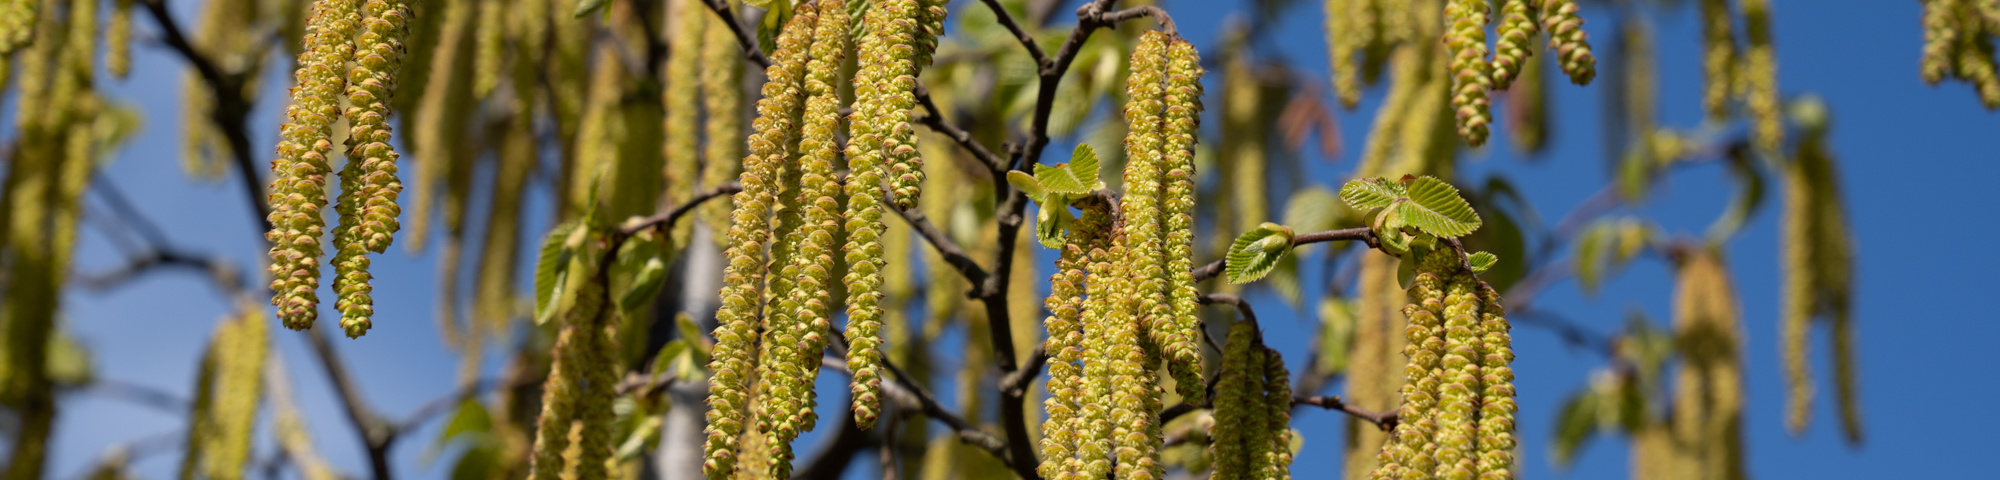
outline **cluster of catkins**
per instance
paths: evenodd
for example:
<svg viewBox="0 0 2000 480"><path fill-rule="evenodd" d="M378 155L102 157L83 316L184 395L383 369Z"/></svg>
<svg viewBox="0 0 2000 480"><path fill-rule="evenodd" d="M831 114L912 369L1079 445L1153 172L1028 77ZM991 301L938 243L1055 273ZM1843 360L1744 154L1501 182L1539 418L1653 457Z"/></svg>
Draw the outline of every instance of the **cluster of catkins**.
<svg viewBox="0 0 2000 480"><path fill-rule="evenodd" d="M1549 36L1548 49L1556 53L1560 67L1576 85L1586 84L1595 77L1595 61L1574 0L1445 0L1444 11L1446 26L1443 40L1449 52L1448 72L1451 78L1451 94L1459 135L1473 146L1483 145L1491 124L1489 90L1507 90L1519 74L1526 69L1535 35L1545 30ZM1350 108L1358 102L1364 67L1371 72L1380 68L1374 66L1388 45L1413 39L1414 23L1423 21L1409 2L1377 0L1327 0L1328 36L1337 96ZM1498 39L1489 53L1486 28L1492 22L1493 2L1498 1L1500 20L1495 29Z"/></svg>
<svg viewBox="0 0 2000 480"><path fill-rule="evenodd" d="M1823 319L1829 327L1834 370L1836 400L1841 416L1841 426L1847 441L1856 445L1863 439L1856 395L1853 342L1852 293L1854 253L1851 230L1844 211L1837 165L1830 151L1829 114L1819 101L1811 98L1798 101L1793 109L1802 133L1796 153L1783 169L1782 264L1782 311L1779 328L1788 389L1787 426L1794 435L1802 434L1809 423L1815 391L1810 366L1809 340L1815 319Z"/></svg>
<svg viewBox="0 0 2000 480"><path fill-rule="evenodd" d="M1051 356L1041 475L1049 479L1161 478L1158 371L1163 361L1184 400L1199 403L1205 394L1198 343L1197 294L1190 271L1194 201L1192 149L1201 105L1199 56L1190 43L1152 30L1142 35L1131 57L1125 114L1128 123L1126 185L1115 223L1104 201L1087 200L1080 204L1084 214L1066 237L1047 305L1054 314L1046 320L1049 335L1045 348Z"/></svg>
<svg viewBox="0 0 2000 480"><path fill-rule="evenodd" d="M361 336L371 327L372 306L368 252L383 253L399 228L397 197L403 187L396 175L397 154L390 145L389 102L404 49L402 43L409 11L399 0L317 0L307 24L286 123L281 129L278 156L272 163L274 177L269 190L272 291L282 322L290 329L310 329L318 314L319 265L325 221L321 211L328 202L327 177L331 170L333 127L340 118L348 120L346 163L339 173L341 192L334 206L341 219L333 234L336 307L342 313L341 326L349 337Z"/></svg>
<svg viewBox="0 0 2000 480"><path fill-rule="evenodd" d="M252 438L263 386L263 372L268 354L268 320L256 305L245 305L241 312L224 319L216 330L203 359L190 408L190 426L187 430L185 456L181 465L183 478L192 478L196 472L203 478L241 478L250 458Z"/></svg>
<svg viewBox="0 0 2000 480"><path fill-rule="evenodd" d="M1379 466L1372 479L1507 479L1513 477L1514 419L1517 408L1513 383L1511 342L1498 293L1466 271L1454 248L1439 248L1402 260L1418 263L1403 312L1408 319L1405 376L1397 427L1379 455Z"/></svg>
<svg viewBox="0 0 2000 480"><path fill-rule="evenodd" d="M880 410L880 340L883 209L892 201L898 208L915 205L918 161L911 117L917 74L929 61L946 12L942 0L889 0L873 2L863 19L864 32L858 42L851 42L848 6L830 0L801 4L779 34L748 146L726 240L728 261L711 365L705 472L711 478L729 478L739 467L739 457L762 456L769 476L789 479L793 454L789 443L816 423L814 384L837 304L831 293L836 258L843 258L846 265L848 364L853 371L855 421L863 428L871 428ZM846 154L848 174L845 186L834 176L841 103L835 74L852 51L858 50L860 70L853 80L855 102ZM837 246L833 240L844 232L849 243Z"/></svg>
<svg viewBox="0 0 2000 480"><path fill-rule="evenodd" d="M1996 68L1995 37L2000 35L2000 0L1923 0L1923 22L1925 42L1920 71L1924 80L1933 86L1948 76L1973 85L1987 110L2000 109L2000 68Z"/></svg>
<svg viewBox="0 0 2000 480"><path fill-rule="evenodd" d="M1292 397L1288 372L1279 353L1262 345L1259 329L1253 321L1234 323L1228 333L1214 401L1215 428L1212 433L1213 479L1289 480L1292 434L1289 425Z"/></svg>

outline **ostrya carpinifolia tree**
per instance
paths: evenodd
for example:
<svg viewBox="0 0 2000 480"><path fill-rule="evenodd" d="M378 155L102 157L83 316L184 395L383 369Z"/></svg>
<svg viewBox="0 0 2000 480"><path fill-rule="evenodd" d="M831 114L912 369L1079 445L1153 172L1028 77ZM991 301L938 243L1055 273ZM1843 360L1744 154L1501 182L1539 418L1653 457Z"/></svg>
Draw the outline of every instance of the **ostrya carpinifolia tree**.
<svg viewBox="0 0 2000 480"><path fill-rule="evenodd" d="M1662 260L1673 279L1671 321L1638 320L1602 339L1560 318L1535 322L1608 362L1562 403L1552 450L1561 465L1597 433L1628 437L1635 478L1744 478L1746 417L1745 387L1746 317L1723 251L1779 190L1778 356L1790 433L1808 435L1816 401L1831 397L1846 441L1863 441L1853 300L1857 254L1833 142L1833 106L1779 84L1773 1L1381 0L1243 2L1247 15L1202 39L1184 38L1177 21L1217 21L1185 2L865 0L210 0L185 30L161 0L0 0L0 84L16 87L0 203L0 407L10 416L4 479L45 478L61 391L97 392L86 350L57 320L66 287L104 288L163 265L204 271L234 306L203 348L187 402L180 477L241 478L253 467L296 468L304 478L394 473L392 447L435 417L452 417L433 444L462 478L836 478L867 451L882 477L1066 480L1291 479L1295 459L1343 458L1340 472L1296 470L1303 479L1513 479L1542 440L1520 437L1513 325L1537 312L1550 279L1573 278L1586 296L1636 262ZM140 122L138 110L100 92L99 83L154 75L134 41L164 45L185 67L178 129L188 176L226 186L234 175L263 218L268 278L252 277L165 240L100 174ZM460 363L452 392L403 419L377 412L322 331L307 334L370 463L330 466L316 452L292 395L266 317L296 331L320 326L323 267L345 335L402 335L427 313ZM1604 92L1609 179L1604 192L1557 225L1544 225L1506 172L1460 167L1498 134L1526 157L1556 151L1552 105L1573 88ZM1969 84L1988 110L2000 104L1994 47L2000 16L1995 0L1921 0L1906 6L1921 15L1918 80ZM1698 21L1703 125L1664 125L1652 18L1685 10ZM1706 164L1724 167L1740 189L1705 233L1681 233L1641 215L1668 174ZM433 312L378 312L375 264L398 239L415 256L437 248L438 298ZM133 266L104 275L71 275L84 211L100 212ZM1312 7L1323 8L1328 72L1309 72L1283 60L1299 47L1260 30ZM1342 151L1334 109L1377 108L1364 138ZM1345 433L1294 430L1293 415L1308 408L1345 415ZM1311 305L1300 339L1269 334L1284 310ZM117 479L141 452L118 450L86 471ZM1308 157L1343 158L1349 178L1316 178ZM289 70L284 99L264 94L265 68ZM252 147L275 141L265 180ZM274 140L247 124L280 113Z"/></svg>

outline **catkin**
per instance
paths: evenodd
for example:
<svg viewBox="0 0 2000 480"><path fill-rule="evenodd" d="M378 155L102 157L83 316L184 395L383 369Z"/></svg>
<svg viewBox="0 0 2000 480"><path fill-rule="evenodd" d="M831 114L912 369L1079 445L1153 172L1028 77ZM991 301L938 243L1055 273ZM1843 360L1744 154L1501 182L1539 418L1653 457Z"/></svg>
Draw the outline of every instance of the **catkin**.
<svg viewBox="0 0 2000 480"><path fill-rule="evenodd" d="M1744 388L1740 358L1742 330L1740 311L1733 284L1718 252L1706 249L1693 249L1680 258L1674 304L1674 323L1685 358L1676 379L1671 430L1678 445L1683 445L1694 474L1685 478L1742 479L1744 475L1741 424Z"/></svg>
<svg viewBox="0 0 2000 480"><path fill-rule="evenodd" d="M1920 68L1920 73L1925 82L1934 85L1941 81L1951 69L1953 53L1957 45L1956 37L1962 34L1951 9L1959 0L1924 0L1923 21L1925 43L1923 47ZM1723 0L1711 0L1719 2Z"/></svg>
<svg viewBox="0 0 2000 480"><path fill-rule="evenodd" d="M704 473L712 480L730 478L737 472L739 444L750 418L751 379L757 375L753 361L760 334L760 311L764 305L762 288L768 272L763 251L774 240L771 213L778 194L775 183L795 144L791 143L804 105L804 77L818 15L815 4L803 4L781 32L765 75L770 80L763 86L756 119L739 179L742 190L733 196L735 207L727 236L729 243L722 296L709 371L714 372L709 384ZM756 384L760 392L777 379L773 378Z"/></svg>
<svg viewBox="0 0 2000 480"><path fill-rule="evenodd" d="M854 372L852 387L857 425L864 429L872 428L879 410L880 370L881 269L884 259L880 237L885 228L881 219L883 204L895 200L884 196L883 182L890 169L884 162L917 156L914 129L909 119L918 68L914 52L921 47L918 42L921 4L916 0L892 0L881 2L867 12L864 22L866 32L859 44L859 69L854 80L856 102L847 152L849 177L846 187L848 243L844 248L849 271L845 280L848 291L849 325L846 331L850 346L847 363Z"/></svg>
<svg viewBox="0 0 2000 480"><path fill-rule="evenodd" d="M1262 403L1264 377L1256 343L1257 328L1247 320L1231 324L1225 343L1214 405L1217 429L1211 430L1211 451L1214 462L1213 478L1221 479L1252 478L1252 457L1264 449L1252 444L1261 430L1260 425L1251 422L1251 412L1262 408Z"/></svg>
<svg viewBox="0 0 2000 480"><path fill-rule="evenodd" d="M132 19L131 15L133 0L115 0L105 35L107 45L106 60L106 69L114 76L121 79L126 78L130 71L131 53L131 35Z"/></svg>
<svg viewBox="0 0 2000 480"><path fill-rule="evenodd" d="M5 5L0 5L0 55L12 54L16 51L28 46L33 42L40 12L42 0L8 0Z"/></svg>
<svg viewBox="0 0 2000 480"><path fill-rule="evenodd" d="M209 416L212 439L203 448L208 479L234 479L243 477L242 473L250 457L252 436L262 392L264 366L268 353L268 327L260 309L246 305L244 312L225 322L217 331L212 352L216 362L214 409Z"/></svg>
<svg viewBox="0 0 2000 480"><path fill-rule="evenodd" d="M703 21L711 25L704 27L700 55L700 74L702 106L704 114L703 137L707 140L704 146L700 188L709 189L727 182L741 174L743 153L742 130L741 53L731 29L721 22L729 21L713 15L702 14ZM723 202L709 202L700 207L700 213L711 229L718 244L727 249L725 234L730 224L730 206Z"/></svg>
<svg viewBox="0 0 2000 480"><path fill-rule="evenodd" d="M1358 104L1361 93L1361 55L1378 33L1370 26L1367 14L1372 8L1372 0L1325 0L1324 5L1325 26L1329 52L1329 60L1336 96L1344 108L1353 109Z"/></svg>
<svg viewBox="0 0 2000 480"><path fill-rule="evenodd" d="M354 55L353 37L359 23L355 3L348 0L320 0L315 3L305 39L307 49L301 53L286 124L281 129L277 157L272 164L274 178L269 189L272 230L266 235L271 244L271 264L273 300L286 327L297 330L311 327L317 315L321 236L326 226L320 212L327 203L326 177L330 172L331 128L340 115L341 93L346 83L341 72Z"/></svg>
<svg viewBox="0 0 2000 480"><path fill-rule="evenodd" d="M1163 136L1161 213L1165 244L1163 249L1166 280L1163 293L1167 296L1166 310L1155 308L1155 315L1170 315L1171 321L1161 321L1158 325L1170 331L1171 342L1162 346L1169 372L1175 380L1178 393L1185 402L1201 403L1204 395L1199 337L1202 324L1199 314L1198 295L1192 274L1193 260L1194 214L1196 210L1194 148L1198 133L1202 91L1200 80L1203 74L1198 53L1192 44L1183 40L1177 40L1169 47Z"/></svg>
<svg viewBox="0 0 2000 480"><path fill-rule="evenodd" d="M1439 248L1404 259L1419 262L1404 311L1409 320L1406 375L1398 427L1382 452L1372 478L1512 479L1514 412L1511 342L1497 293L1461 268L1461 259L1454 249Z"/></svg>
<svg viewBox="0 0 2000 480"><path fill-rule="evenodd" d="M359 22L364 31L356 40L355 67L349 74L347 96L350 105L345 115L350 123L346 166L341 172L342 191L337 208L342 217L334 238L337 251L335 289L340 295L337 305L343 314L341 325L349 337L360 337L370 328L373 310L366 252L382 253L386 251L399 227L397 219L401 209L396 200L403 186L396 176L397 154L391 145L391 133L387 120L390 98L403 49L402 38L406 32L407 10L399 0L367 0Z"/></svg>
<svg viewBox="0 0 2000 480"><path fill-rule="evenodd" d="M569 283L575 287L575 303L563 316L563 326L558 333L548 380L544 384L541 412L536 421L536 434L529 466L529 478L535 480L554 480L560 478L608 478L607 463L613 452L612 398L616 395L616 364L611 357L615 349L607 332L610 314L605 304L606 294L602 282L590 279L598 274L581 258L572 260L572 275L581 275Z"/></svg>
<svg viewBox="0 0 2000 480"><path fill-rule="evenodd" d="M667 205L682 205L693 197L699 172L700 134L704 126L700 121L701 94L702 42L713 16L701 2L681 1L671 18L674 26L664 76L664 164L665 196ZM691 230L689 224L677 224L672 230L672 245L685 245Z"/></svg>
<svg viewBox="0 0 2000 480"><path fill-rule="evenodd" d="M1163 348L1173 341L1167 328L1158 328L1152 323L1166 319L1155 316L1155 306L1165 307L1163 293L1165 269L1160 263L1163 245L1160 241L1160 168L1164 153L1162 135L1166 68L1169 40L1165 34L1157 31L1144 32L1130 57L1131 69L1127 81L1128 101L1123 112L1128 126L1126 146L1127 163L1124 173L1125 197L1120 201L1124 247L1133 256L1127 266L1132 275L1134 297L1127 300L1135 316L1143 322L1150 350Z"/></svg>
<svg viewBox="0 0 2000 480"><path fill-rule="evenodd" d="M1268 480L1289 480L1292 457L1291 445L1290 412L1293 400L1289 373L1280 354L1274 349L1265 348L1262 352L1265 361L1263 370L1264 380L1263 401L1261 405L1265 415L1265 427L1261 433L1265 436L1262 446L1263 456L1257 478Z"/></svg>
<svg viewBox="0 0 2000 480"><path fill-rule="evenodd" d="M1538 0L1539 4L1538 12L1541 16L1542 30L1549 33L1549 49L1557 54L1560 66L1575 85L1586 85L1595 77L1595 60L1588 42L1588 36L1584 31L1575 0Z"/></svg>
<svg viewBox="0 0 2000 480"><path fill-rule="evenodd" d="M1777 82L1778 76L1775 52L1772 41L1769 0L1744 0L1741 4L1748 46L1737 82L1751 119L1752 144L1760 151L1775 154L1782 147L1784 128Z"/></svg>
<svg viewBox="0 0 2000 480"><path fill-rule="evenodd" d="M901 210L908 210L918 205L925 176L922 157L915 148L913 127L904 126L888 133L909 149L891 148L889 159L889 173L892 184L891 191L895 207ZM908 70L909 81L913 86L922 69L930 65L939 39L943 34L947 0L918 0L915 12L903 18L910 18L914 25L911 66ZM907 98L910 106L914 105L914 97L904 97L899 94L899 98ZM903 129L910 130L909 134L902 133Z"/></svg>
<svg viewBox="0 0 2000 480"><path fill-rule="evenodd" d="M1532 154L1540 152L1547 142L1549 121L1546 74L1548 61L1537 58L1529 58L1524 61L1516 85L1509 90L1507 113L1514 147L1524 153Z"/></svg>
<svg viewBox="0 0 2000 480"><path fill-rule="evenodd" d="M1497 39L1492 67L1493 88L1500 90L1509 90L1515 78L1526 66L1533 53L1533 41L1539 30L1532 0L1500 0L1504 3L1499 7L1502 17L1496 29Z"/></svg>
<svg viewBox="0 0 2000 480"><path fill-rule="evenodd" d="M1704 46L1703 62L1705 75L1703 105L1709 119L1718 120L1727 116L1731 89L1739 60L1733 29L1733 21L1726 0L1701 0L1700 13Z"/></svg>
<svg viewBox="0 0 2000 480"><path fill-rule="evenodd" d="M508 7L499 2L472 2L477 4L478 11L474 27L473 48L472 91L473 98L486 99L500 82L504 47L506 36L506 14Z"/></svg>
<svg viewBox="0 0 2000 480"><path fill-rule="evenodd" d="M1090 427L1079 423L1081 409L1094 402L1084 395L1083 368L1079 363L1084 360L1084 296L1088 279L1086 270L1093 263L1088 253L1106 248L1111 220L1108 205L1102 202L1094 202L1083 207L1083 213L1065 237L1056 272L1050 278L1050 294L1045 303L1050 315L1044 321L1048 334L1043 347L1050 356L1049 377L1045 384L1050 396L1044 403L1049 415L1043 425L1042 462L1038 470L1045 479L1069 479L1080 473L1073 468L1085 445L1078 440L1077 433Z"/></svg>
<svg viewBox="0 0 2000 480"><path fill-rule="evenodd" d="M1452 99L1457 121L1458 133L1472 146L1483 145L1489 133L1490 107L1487 91L1493 87L1492 70L1494 65L1486 59L1488 52L1485 29L1490 20L1490 0L1451 0L1446 9L1446 17L1450 24L1445 40L1450 52L1450 68L1452 79Z"/></svg>

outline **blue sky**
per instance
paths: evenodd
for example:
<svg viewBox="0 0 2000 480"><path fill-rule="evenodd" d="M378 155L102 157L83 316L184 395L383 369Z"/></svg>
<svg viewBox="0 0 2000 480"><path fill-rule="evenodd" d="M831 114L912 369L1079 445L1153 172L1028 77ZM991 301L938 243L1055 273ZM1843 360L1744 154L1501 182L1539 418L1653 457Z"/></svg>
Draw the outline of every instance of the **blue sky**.
<svg viewBox="0 0 2000 480"><path fill-rule="evenodd" d="M2000 338L2000 326L1976 305L2000 261L1977 241L2000 233L2000 226L1979 223L2000 164L1990 140L2000 133L2000 114L1985 112L1966 85L1924 86L1916 72L1921 43L1918 1L1774 1L1782 92L1823 96L1835 114L1833 141L1860 256L1856 288L1862 401L1869 442L1856 450L1840 443L1830 400L1817 403L1813 428L1800 439L1782 429L1783 397L1776 344L1778 238L1774 200L1727 246L1729 265L1742 294L1747 334L1746 367L1749 401L1745 417L1750 474L1764 478L1877 478L1891 475L1974 476L1991 469L1980 460L1996 446L1988 432L2000 431L2000 412L1981 400L2000 396L2000 383L1979 367L1986 339ZM180 171L180 60L155 45L137 45L133 81L107 81L106 94L139 105L148 121L137 140L106 168L106 180L118 185L184 249L222 256L240 265L255 265L264 252L236 177L210 184L188 181ZM186 394L200 346L229 306L225 298L191 273L154 274L107 293L71 291L64 298L67 327L94 349L100 376ZM374 407L395 419L449 390L457 362L439 343L433 315L437 278L435 249L413 257L398 248L376 261L377 327L364 340L336 342ZM1467 153L1465 179L1504 174L1544 216L1557 216L1598 190L1609 176L1600 157L1602 87L1556 86L1553 148L1531 164L1502 147ZM1594 353L1570 349L1546 331L1524 326L1516 332L1525 478L1621 478L1627 470L1623 440L1599 438L1567 471L1553 468L1548 449L1559 399L1583 385L1602 359ZM51 477L74 478L109 445L180 430L183 416L86 394L67 395L55 442ZM1598 332L1614 331L1634 309L1657 319L1670 318L1671 272L1657 261L1642 259L1589 298L1568 281L1557 284L1535 302ZM1656 15L1661 125L1692 128L1701 121L1699 37L1690 2L1688 8ZM320 451L345 472L366 470L358 441L298 335L281 331L275 336ZM1673 232L1700 233L1735 192L1721 165L1677 169L1639 212ZM1258 45L1260 55L1281 57L1302 71L1320 76L1327 70L1317 2L1299 2ZM1325 478L1338 468L1339 414L1307 410L1295 418L1308 448L1293 467L1300 478ZM1349 153L1338 159L1305 158L1312 182L1331 185L1346 178L1380 95L1378 88L1358 111L1337 113ZM1314 319L1287 311L1277 297L1253 293L1271 340L1298 369ZM1238 2L1167 2L1186 36L1200 46L1213 45L1223 18ZM272 68L252 126L260 159L272 142L287 72ZM85 231L76 270L104 271L122 260L98 230ZM417 460L424 447L406 443L394 451L401 476L438 479L448 472ZM1608 8L1594 2L1585 8L1586 27L1606 45ZM149 456L138 464L150 476L168 476L178 454ZM172 8L181 19L195 18L195 2L176 1ZM153 23L140 15L140 39L152 38ZM434 424L410 437L420 443L436 433ZM1830 370L1823 356L1815 359L1817 373Z"/></svg>

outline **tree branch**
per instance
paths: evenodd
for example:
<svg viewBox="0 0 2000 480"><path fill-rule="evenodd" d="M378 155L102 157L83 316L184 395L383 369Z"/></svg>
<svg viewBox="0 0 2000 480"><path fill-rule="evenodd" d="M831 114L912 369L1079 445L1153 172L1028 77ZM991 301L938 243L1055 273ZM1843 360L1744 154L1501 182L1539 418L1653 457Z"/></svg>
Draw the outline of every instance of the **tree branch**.
<svg viewBox="0 0 2000 480"><path fill-rule="evenodd" d="M1308 405L1330 410L1336 410L1367 421L1375 425L1384 432L1393 431L1398 424L1398 410L1392 410L1377 412L1364 409L1345 403L1339 396L1313 396L1293 399L1293 405Z"/></svg>
<svg viewBox="0 0 2000 480"><path fill-rule="evenodd" d="M915 210L903 210L891 209L896 211L926 242L930 244L945 261L957 270L974 286L982 285L989 278L989 273L983 268L961 247L952 240L930 221L922 212Z"/></svg>
<svg viewBox="0 0 2000 480"><path fill-rule="evenodd" d="M1052 61L1038 45L1030 33L1026 31L1015 21L1010 13L996 0L981 0L996 16L999 23L1011 32L1027 51L1039 68L1046 68L1050 66Z"/></svg>
<svg viewBox="0 0 2000 480"><path fill-rule="evenodd" d="M243 86L247 80L246 72L226 72L189 42L167 9L164 0L139 0L159 25L167 46L181 54L208 87L216 102L210 117L229 145L235 165L246 187L245 192L262 232L270 230L269 210L257 162L251 157L251 147L246 123L253 99L245 95Z"/></svg>
<svg viewBox="0 0 2000 480"><path fill-rule="evenodd" d="M761 68L767 68L771 65L770 61L756 44L756 40L740 22L730 6L723 0L704 0L705 4L727 24L743 48L746 59Z"/></svg>
<svg viewBox="0 0 2000 480"><path fill-rule="evenodd" d="M944 117L941 109L936 105L926 87L919 83L914 93L920 105L924 107L928 113L917 118L917 122L925 125L931 129L955 141L959 146L972 154L988 167L990 172L1005 172L1008 161L975 140L970 133L947 121Z"/></svg>
<svg viewBox="0 0 2000 480"><path fill-rule="evenodd" d="M703 203L713 199L730 195L741 191L740 183L732 181L717 186L701 193L681 204L673 208L646 218L636 223L625 226L620 229L620 234L628 237L649 229L669 229L680 219Z"/></svg>

